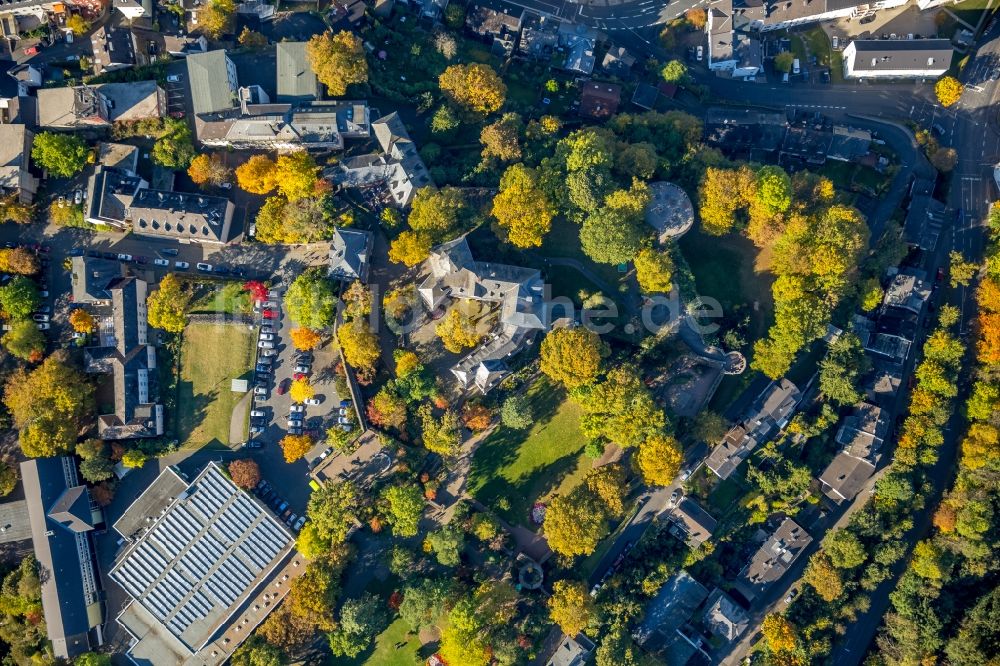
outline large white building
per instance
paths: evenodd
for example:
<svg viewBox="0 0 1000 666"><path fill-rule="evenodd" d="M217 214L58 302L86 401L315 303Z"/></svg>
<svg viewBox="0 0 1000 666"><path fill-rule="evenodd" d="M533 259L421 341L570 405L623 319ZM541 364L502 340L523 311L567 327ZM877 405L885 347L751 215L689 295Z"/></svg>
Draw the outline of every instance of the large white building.
<svg viewBox="0 0 1000 666"><path fill-rule="evenodd" d="M898 79L905 78L935 78L947 72L951 64L953 49L948 39L923 39L915 40L903 39L901 40L854 40L843 50L844 76L851 79L868 78Z"/></svg>

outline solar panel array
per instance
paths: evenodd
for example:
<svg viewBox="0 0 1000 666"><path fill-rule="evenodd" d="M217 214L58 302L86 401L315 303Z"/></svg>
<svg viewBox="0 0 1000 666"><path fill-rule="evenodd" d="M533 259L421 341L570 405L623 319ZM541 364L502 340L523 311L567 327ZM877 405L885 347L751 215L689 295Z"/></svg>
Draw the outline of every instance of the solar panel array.
<svg viewBox="0 0 1000 666"><path fill-rule="evenodd" d="M285 551L291 542L289 535L263 508L238 489L213 466L209 466L195 481L186 497L173 503L155 526L144 535L111 574L115 580L184 643L199 649L214 633L214 623L244 595ZM207 625L194 627L188 636L181 636L197 623L207 621Z"/></svg>

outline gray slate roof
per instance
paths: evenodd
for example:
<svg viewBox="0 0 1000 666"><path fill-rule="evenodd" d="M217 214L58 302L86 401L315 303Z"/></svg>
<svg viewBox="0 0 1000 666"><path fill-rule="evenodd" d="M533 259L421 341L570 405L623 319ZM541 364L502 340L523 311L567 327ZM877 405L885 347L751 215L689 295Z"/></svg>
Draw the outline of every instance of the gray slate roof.
<svg viewBox="0 0 1000 666"><path fill-rule="evenodd" d="M912 40L857 40L851 41L857 51L853 67L853 72L870 72L906 70L921 71L932 69L946 69L950 66L953 50L950 39L916 39Z"/></svg>
<svg viewBox="0 0 1000 666"><path fill-rule="evenodd" d="M319 98L319 90L317 78L311 67L306 52L306 42L282 42L276 45L277 71L277 98L279 102L287 102L313 100Z"/></svg>

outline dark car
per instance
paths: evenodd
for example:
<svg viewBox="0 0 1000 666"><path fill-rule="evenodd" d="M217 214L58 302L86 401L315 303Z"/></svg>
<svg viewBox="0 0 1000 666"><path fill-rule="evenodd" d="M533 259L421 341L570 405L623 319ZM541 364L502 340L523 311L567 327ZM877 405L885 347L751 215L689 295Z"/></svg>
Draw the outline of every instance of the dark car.
<svg viewBox="0 0 1000 666"><path fill-rule="evenodd" d="M169 256L177 256L178 254L178 250L174 248L168 248L160 251L162 255L163 254Z"/></svg>
<svg viewBox="0 0 1000 666"><path fill-rule="evenodd" d="M102 255L102 253L98 251L94 250L89 250L86 252L86 256L93 258L100 258Z"/></svg>
<svg viewBox="0 0 1000 666"><path fill-rule="evenodd" d="M101 255L102 258L112 260L116 260L118 257L117 253L111 252L102 252Z"/></svg>
<svg viewBox="0 0 1000 666"><path fill-rule="evenodd" d="M216 266L212 269L214 273L221 274L227 274L229 273L229 269L227 267L221 266Z"/></svg>
<svg viewBox="0 0 1000 666"><path fill-rule="evenodd" d="M68 252L68 256L72 257L76 257L83 256L84 252L83 248L75 247Z"/></svg>
<svg viewBox="0 0 1000 666"><path fill-rule="evenodd" d="M148 258L144 256L137 256L136 255L135 260L138 264L148 264Z"/></svg>
<svg viewBox="0 0 1000 666"><path fill-rule="evenodd" d="M282 380L278 386L276 390L278 395L282 395L287 392L291 384L291 380L287 379Z"/></svg>

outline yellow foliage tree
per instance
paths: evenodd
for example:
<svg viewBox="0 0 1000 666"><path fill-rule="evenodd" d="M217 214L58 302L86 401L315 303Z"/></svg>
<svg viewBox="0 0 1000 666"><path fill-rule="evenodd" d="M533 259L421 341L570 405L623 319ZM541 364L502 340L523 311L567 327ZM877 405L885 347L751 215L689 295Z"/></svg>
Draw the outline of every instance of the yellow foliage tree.
<svg viewBox="0 0 1000 666"><path fill-rule="evenodd" d="M313 439L308 435L293 435L289 434L282 438L280 445L282 449L284 458L287 463L292 463L302 458L313 447Z"/></svg>
<svg viewBox="0 0 1000 666"><path fill-rule="evenodd" d="M296 403L301 403L315 396L315 389L306 378L293 380L289 390L289 395L291 400Z"/></svg>
<svg viewBox="0 0 1000 666"><path fill-rule="evenodd" d="M650 437L640 443L634 459L646 485L669 486L677 476L683 459L681 450L676 440L670 435L663 434Z"/></svg>
<svg viewBox="0 0 1000 666"><path fill-rule="evenodd" d="M435 328L435 332L441 340L444 347L452 353L459 353L468 348L475 347L483 337L478 330L476 324L469 316L462 312L460 307L453 307L442 319Z"/></svg>
<svg viewBox="0 0 1000 666"><path fill-rule="evenodd" d="M288 332L293 345L297 350L304 351L308 351L314 349L321 343L322 339L321 335L317 332L311 329L303 327L295 327Z"/></svg>
<svg viewBox="0 0 1000 666"><path fill-rule="evenodd" d="M588 592L586 584L580 581L566 580L559 580L554 583L552 596L548 600L549 611L551 620L556 623L567 636L575 636L585 629L596 619L597 609L595 604Z"/></svg>
<svg viewBox="0 0 1000 666"><path fill-rule="evenodd" d="M427 234L410 231L404 231L391 243L389 251L389 259L396 263L401 263L411 268L427 259L433 243Z"/></svg>
<svg viewBox="0 0 1000 666"><path fill-rule="evenodd" d="M294 201L312 195L315 191L319 169L311 155L306 150L302 150L279 156L275 164L275 177L279 192L290 201Z"/></svg>
<svg viewBox="0 0 1000 666"><path fill-rule="evenodd" d="M377 337L363 318L356 318L338 327L337 337L346 361L351 366L360 372L373 372L380 355L380 345Z"/></svg>
<svg viewBox="0 0 1000 666"><path fill-rule="evenodd" d="M204 33L210 38L217 39L223 35L229 28L236 9L235 0L210 0L198 13L198 23Z"/></svg>
<svg viewBox="0 0 1000 666"><path fill-rule="evenodd" d="M70 312L69 321L74 331L82 333L90 333L94 331L95 327L95 321L93 316L88 312L81 308L75 308Z"/></svg>
<svg viewBox="0 0 1000 666"><path fill-rule="evenodd" d="M962 84L955 78L946 74L938 80L935 85L935 94L940 104L945 107L950 107L960 99L963 88Z"/></svg>
<svg viewBox="0 0 1000 666"><path fill-rule="evenodd" d="M249 193L262 195L270 193L277 187L276 163L265 155L253 155L235 170L238 186Z"/></svg>
<svg viewBox="0 0 1000 666"><path fill-rule="evenodd" d="M540 358L540 368L548 377L561 382L570 389L593 383L601 369L602 360L609 354L609 349L596 333L584 327L558 328L549 332L541 344Z"/></svg>
<svg viewBox="0 0 1000 666"><path fill-rule="evenodd" d="M797 648L798 640L795 628L789 621L779 614L768 614L762 622L761 629L767 648L774 653L792 652Z"/></svg>
<svg viewBox="0 0 1000 666"><path fill-rule="evenodd" d="M971 424L961 446L962 454L961 462L963 466L969 469L979 469L996 460L1000 451L1000 430L988 423L977 422Z"/></svg>
<svg viewBox="0 0 1000 666"><path fill-rule="evenodd" d="M548 195L540 185L538 174L535 170L520 164L515 164L507 169L501 178L499 192L493 199L492 214L506 232L509 241L516 246L523 248L540 246L545 235L549 232L556 210Z"/></svg>
<svg viewBox="0 0 1000 666"><path fill-rule="evenodd" d="M672 288L671 278L674 267L673 261L667 253L650 248L643 248L634 260L637 280L641 290L645 293L669 293Z"/></svg>
<svg viewBox="0 0 1000 666"><path fill-rule="evenodd" d="M179 333L183 330L186 323L185 315L190 297L181 288L180 282L173 273L169 273L160 280L157 290L147 296L147 318L150 325L170 333Z"/></svg>
<svg viewBox="0 0 1000 666"><path fill-rule="evenodd" d="M216 185L220 185L228 181L230 175L230 171L221 158L216 156L202 153L195 156L192 160L187 171L193 182L199 185L209 184Z"/></svg>
<svg viewBox="0 0 1000 666"><path fill-rule="evenodd" d="M477 114L486 115L500 109L504 105L506 94L506 85L489 64L473 63L466 65L451 65L439 76L439 85L443 93L453 102L464 107Z"/></svg>
<svg viewBox="0 0 1000 666"><path fill-rule="evenodd" d="M306 51L310 64L319 81L325 85L330 96L337 97L345 95L349 85L368 81L368 67L362 41L359 37L346 30L336 33L328 32L312 37L307 44Z"/></svg>
<svg viewBox="0 0 1000 666"><path fill-rule="evenodd" d="M831 602L840 597L843 592L843 582L839 572L833 565L828 555L822 550L812 556L802 579L814 588L819 596L826 601Z"/></svg>

